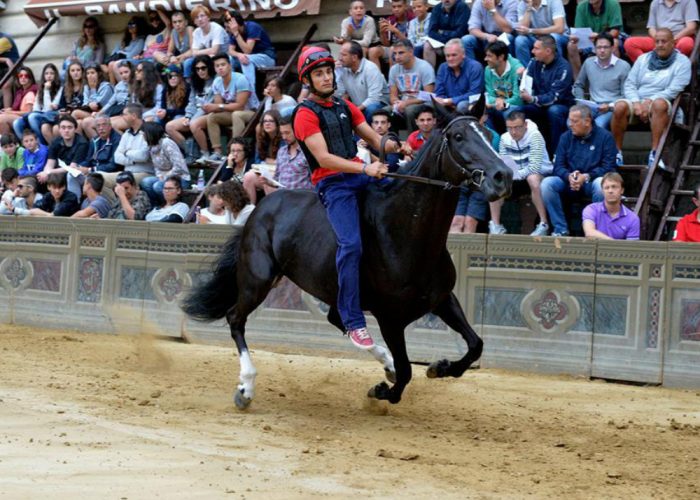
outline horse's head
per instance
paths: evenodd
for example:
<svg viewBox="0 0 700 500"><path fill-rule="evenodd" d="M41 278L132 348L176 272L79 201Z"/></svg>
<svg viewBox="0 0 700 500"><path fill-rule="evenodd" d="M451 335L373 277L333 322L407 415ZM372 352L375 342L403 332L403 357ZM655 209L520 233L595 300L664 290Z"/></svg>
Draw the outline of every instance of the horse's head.
<svg viewBox="0 0 700 500"><path fill-rule="evenodd" d="M441 176L455 186L465 182L481 191L490 202L510 195L512 184L513 172L502 160L492 146L487 137L487 131L480 125L479 120L484 113L485 105L483 94L467 115L452 113L436 101L432 101L438 115L438 122L443 134L437 159L441 169Z"/></svg>

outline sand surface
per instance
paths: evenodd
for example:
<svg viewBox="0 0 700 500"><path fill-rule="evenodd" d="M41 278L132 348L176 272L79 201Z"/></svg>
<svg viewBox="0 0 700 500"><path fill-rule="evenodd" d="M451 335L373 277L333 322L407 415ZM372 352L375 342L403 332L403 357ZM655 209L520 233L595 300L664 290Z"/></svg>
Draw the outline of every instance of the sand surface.
<svg viewBox="0 0 700 500"><path fill-rule="evenodd" d="M233 348L193 345L155 338L87 334L0 325L0 498L88 498L113 499L160 498L495 498L700 498L700 391L686 391L489 370L470 370L462 379L434 380L425 378L425 367L414 366L414 378L399 405L371 402L365 397L368 388L383 379L380 365L366 358L340 359L302 354L281 354L254 348L253 360L258 370L257 396L246 413L234 409L231 396L239 374Z"/></svg>

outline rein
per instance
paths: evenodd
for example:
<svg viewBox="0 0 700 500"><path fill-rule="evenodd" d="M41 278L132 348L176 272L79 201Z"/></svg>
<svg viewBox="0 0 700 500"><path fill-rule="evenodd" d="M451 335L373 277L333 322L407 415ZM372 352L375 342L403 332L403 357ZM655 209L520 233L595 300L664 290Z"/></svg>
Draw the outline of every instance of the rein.
<svg viewBox="0 0 700 500"><path fill-rule="evenodd" d="M454 158L447 145L448 145L447 132L452 125L458 121L463 120L468 120L471 118L464 116L458 116L449 122L443 131L443 136L436 161L440 163L443 153L446 151L453 163L457 165L468 178L466 183L480 188L484 178L484 171L480 169L470 171L461 166ZM441 181L419 176L387 172L384 176L391 178L402 179L409 181L442 187L443 189L448 190L458 187L453 185L447 181ZM385 145L388 140L393 140L398 143L400 143L398 136L392 131L381 137L380 145L379 158L380 163L385 163Z"/></svg>

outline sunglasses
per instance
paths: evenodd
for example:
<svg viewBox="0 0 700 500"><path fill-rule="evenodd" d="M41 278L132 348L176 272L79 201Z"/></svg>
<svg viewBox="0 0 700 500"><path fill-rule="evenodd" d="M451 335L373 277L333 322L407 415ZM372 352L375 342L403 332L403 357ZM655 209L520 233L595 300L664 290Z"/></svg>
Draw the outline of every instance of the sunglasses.
<svg viewBox="0 0 700 500"><path fill-rule="evenodd" d="M28 78L30 77L29 74L25 73L19 73L18 76L18 78Z"/></svg>
<svg viewBox="0 0 700 500"><path fill-rule="evenodd" d="M203 71L208 69L208 67L206 66L197 66L194 68L198 71Z"/></svg>
<svg viewBox="0 0 700 500"><path fill-rule="evenodd" d="M266 119L262 120L262 123L275 123L277 122L273 119Z"/></svg>
<svg viewBox="0 0 700 500"><path fill-rule="evenodd" d="M95 29L96 27L96 25L90 24L88 25L84 25L84 29Z"/></svg>
<svg viewBox="0 0 700 500"><path fill-rule="evenodd" d="M127 22L127 27L132 28L137 26L137 23L133 22L129 22L128 24Z"/></svg>
<svg viewBox="0 0 700 500"><path fill-rule="evenodd" d="M27 188L30 186L22 184L18 184L17 187L21 189Z"/></svg>

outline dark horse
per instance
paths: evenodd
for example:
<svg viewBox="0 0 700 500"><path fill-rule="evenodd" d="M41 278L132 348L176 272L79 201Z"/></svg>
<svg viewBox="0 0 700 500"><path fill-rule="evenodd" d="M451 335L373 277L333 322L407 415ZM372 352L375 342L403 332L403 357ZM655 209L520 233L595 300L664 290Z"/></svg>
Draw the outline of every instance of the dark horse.
<svg viewBox="0 0 700 500"><path fill-rule="evenodd" d="M370 389L368 396L398 403L412 375L403 332L406 326L430 312L440 317L448 326L461 334L468 346L468 353L458 361L440 360L429 367L428 377L460 377L471 364L481 357L483 342L469 324L453 291L456 279L455 268L446 247L447 236L459 195L459 189L448 189L404 179L394 179L384 185L373 185L368 191L362 207L362 229L363 253L361 275L361 297L363 308L374 314L391 354L378 345L372 353L383 365L392 387L383 382ZM264 198L251 215L243 230L230 238L223 250L211 279L190 291L183 303L183 310L193 318L208 321L226 317L240 356L240 383L234 399L238 408L246 408L254 396L255 369L250 358L244 335L247 317L263 302L271 288L282 276L286 276L303 290L331 306L327 320L344 331L336 306L337 276L335 264L336 244L334 233L316 193L309 191L281 190ZM426 178L456 187L465 182L473 183L491 201L510 194L513 174L492 148L476 118L470 116L452 115L436 103L441 125L412 162L401 169L400 173Z"/></svg>

